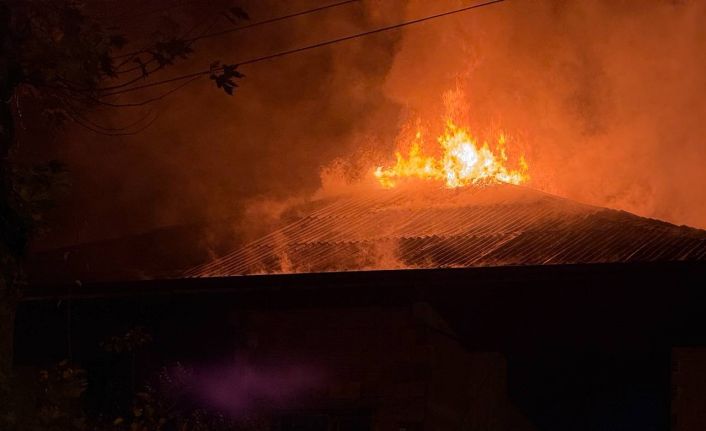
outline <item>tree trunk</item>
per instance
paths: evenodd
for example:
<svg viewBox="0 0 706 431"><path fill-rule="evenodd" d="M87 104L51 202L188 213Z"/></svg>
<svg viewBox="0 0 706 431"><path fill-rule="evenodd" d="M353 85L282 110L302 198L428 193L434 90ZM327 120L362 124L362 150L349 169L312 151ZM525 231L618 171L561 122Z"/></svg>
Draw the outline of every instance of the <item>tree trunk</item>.
<svg viewBox="0 0 706 431"><path fill-rule="evenodd" d="M13 415L12 376L15 314L19 296L15 286L11 285L7 286L7 274L2 274L5 276L0 278L0 429L7 430L11 429L14 421Z"/></svg>
<svg viewBox="0 0 706 431"><path fill-rule="evenodd" d="M3 286L0 290L0 383L4 383L9 381L9 377L12 366L13 341L15 313L17 304L17 296L16 292L10 292L14 289Z"/></svg>
<svg viewBox="0 0 706 431"><path fill-rule="evenodd" d="M15 421L14 414L12 384L15 314L19 298L19 282L21 273L17 251L23 246L21 236L17 236L19 216L13 207L13 193L10 180L8 157L15 139L14 117L11 105L15 89L18 83L19 64L16 57L16 52L10 27L12 11L6 3L0 1L0 430L13 430Z"/></svg>

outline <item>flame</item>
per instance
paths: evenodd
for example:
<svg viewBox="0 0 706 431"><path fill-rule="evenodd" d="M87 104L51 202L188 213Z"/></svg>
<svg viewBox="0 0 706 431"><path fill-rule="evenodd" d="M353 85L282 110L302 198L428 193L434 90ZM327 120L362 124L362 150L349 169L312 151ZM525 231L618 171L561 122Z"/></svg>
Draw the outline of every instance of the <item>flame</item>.
<svg viewBox="0 0 706 431"><path fill-rule="evenodd" d="M522 154L519 158L516 169L507 168L506 138L504 134L499 135L493 152L486 141L478 147L477 141L466 129L456 126L451 120L447 120L444 133L436 139L442 152L441 157L426 155L422 149L423 140L421 130L417 132L407 154L395 152L396 164L389 168L378 166L373 173L383 187L392 188L400 181L407 178L440 181L450 188L492 183L502 183L521 184L529 179L527 162Z"/></svg>

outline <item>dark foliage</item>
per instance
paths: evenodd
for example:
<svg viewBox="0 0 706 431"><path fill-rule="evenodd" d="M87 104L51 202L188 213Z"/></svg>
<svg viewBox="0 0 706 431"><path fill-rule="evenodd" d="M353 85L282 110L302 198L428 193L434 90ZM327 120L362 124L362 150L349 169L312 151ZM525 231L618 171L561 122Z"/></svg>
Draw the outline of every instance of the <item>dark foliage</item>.
<svg viewBox="0 0 706 431"><path fill-rule="evenodd" d="M217 87L223 89L225 93L232 96L235 89L238 86L234 79L240 79L246 76L237 70L238 65L232 65L224 64L220 67L218 62L211 63L211 75L208 77L216 83Z"/></svg>

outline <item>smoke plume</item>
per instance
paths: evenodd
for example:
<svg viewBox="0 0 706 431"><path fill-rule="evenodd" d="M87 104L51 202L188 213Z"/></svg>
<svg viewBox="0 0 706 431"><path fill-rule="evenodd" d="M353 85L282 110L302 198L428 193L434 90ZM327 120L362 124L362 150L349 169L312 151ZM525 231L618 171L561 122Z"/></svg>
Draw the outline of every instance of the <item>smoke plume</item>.
<svg viewBox="0 0 706 431"><path fill-rule="evenodd" d="M304 199L321 187L320 171L335 160L348 161L340 171L351 177L364 177L369 167L355 160L391 160L400 131L412 121L437 122L447 112L449 96L460 101L467 127L480 133L501 128L526 155L532 179L530 186L584 202L621 209L682 224L706 227L706 146L705 99L706 3L699 1L629 1L595 0L578 2L514 0L401 29L244 67L245 78L233 97L226 96L205 79L148 108L159 115L153 126L135 136L97 137L79 128L68 128L55 155L68 163L73 179L73 192L54 214L55 231L48 243L80 242L144 231L157 227L228 219L242 220L251 203ZM199 43L194 58L174 70L174 75L199 69L217 59L229 63L464 6L470 1L367 1ZM322 2L300 0L291 2L251 1L241 4L255 21L317 6ZM126 123L141 112L95 112L96 119L113 124ZM184 13L187 20L200 21L205 9L196 6ZM254 223L239 221L245 230Z"/></svg>

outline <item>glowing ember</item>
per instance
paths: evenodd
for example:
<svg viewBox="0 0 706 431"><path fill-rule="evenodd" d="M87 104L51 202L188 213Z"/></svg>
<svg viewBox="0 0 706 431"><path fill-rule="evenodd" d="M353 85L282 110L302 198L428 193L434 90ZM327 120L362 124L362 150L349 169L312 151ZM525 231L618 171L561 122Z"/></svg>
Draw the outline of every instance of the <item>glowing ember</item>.
<svg viewBox="0 0 706 431"><path fill-rule="evenodd" d="M506 140L504 135L500 135L493 151L486 141L479 147L476 139L472 137L468 131L455 125L452 121L447 121L444 133L437 139L442 153L440 157L426 156L422 150L423 141L421 131L417 133L406 156L396 151L396 163L392 168L377 167L374 174L382 186L392 188L401 180L411 178L426 180L443 181L447 187L452 188L478 184L499 183L521 184L529 180L528 167L523 155L519 157L516 169L507 168L508 160L505 148Z"/></svg>

